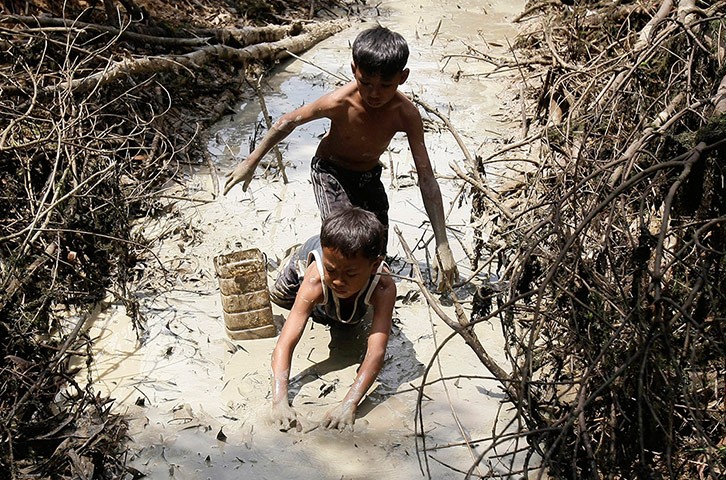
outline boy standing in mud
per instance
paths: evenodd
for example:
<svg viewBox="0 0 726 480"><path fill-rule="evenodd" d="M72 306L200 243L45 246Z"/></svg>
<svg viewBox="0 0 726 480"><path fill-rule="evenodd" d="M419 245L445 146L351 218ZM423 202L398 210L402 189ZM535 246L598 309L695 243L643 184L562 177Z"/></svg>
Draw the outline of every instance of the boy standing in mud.
<svg viewBox="0 0 726 480"><path fill-rule="evenodd" d="M243 191L247 189L257 165L267 152L286 137L298 126L317 119L326 118L330 120L330 128L319 144L311 166L311 176L315 198L323 220L335 209L350 205L358 206L375 214L387 230L389 205L385 190L380 179L382 168L379 158L386 150L395 134L402 131L406 134L414 161L424 205L432 226L436 243L437 275L439 288L456 281L458 273L447 238L441 193L433 172L424 141L423 124L418 108L397 88L408 78L410 72L406 66L409 52L407 43L401 35L380 26L360 32L353 44L353 60L351 67L355 80L281 117L268 132L254 151L229 174L225 186L224 195L238 182L243 182Z"/></svg>
<svg viewBox="0 0 726 480"><path fill-rule="evenodd" d="M331 329L340 329L345 334L353 334L351 327L359 323L372 309L372 316L365 355L353 384L341 403L326 413L320 424L324 428L352 430L358 405L381 370L392 325L392 315L396 297L396 286L383 259L385 243L385 228L374 214L357 207L343 207L333 211L323 221L320 235L311 238L295 253L280 273L270 294L275 303L290 310L272 355L272 401L271 418L274 425L285 430L295 426L300 430L302 426L288 400L288 385L293 352L300 339L311 316L315 322L330 325Z"/></svg>

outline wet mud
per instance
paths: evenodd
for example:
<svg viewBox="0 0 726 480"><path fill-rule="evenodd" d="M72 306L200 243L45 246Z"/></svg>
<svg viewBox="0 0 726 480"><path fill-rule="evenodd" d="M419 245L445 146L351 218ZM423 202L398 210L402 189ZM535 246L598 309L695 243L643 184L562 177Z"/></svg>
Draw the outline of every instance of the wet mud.
<svg viewBox="0 0 726 480"><path fill-rule="evenodd" d="M132 465L152 478L288 478L370 478L407 479L421 477L414 416L423 369L431 367L422 407L429 461L433 478L461 478L477 456L476 447L461 446L464 439L483 441L506 415L500 411L501 390L461 340L452 338L434 361L433 353L451 333L416 291L398 239L392 234L389 243L399 294L384 369L359 409L354 432L329 431L315 427L327 409L342 399L353 381L365 346L365 331L350 336L310 322L293 358L290 397L308 432L278 431L267 424L270 395L270 357L276 338L232 342L225 336L219 289L212 259L217 255L256 246L268 259L268 279L271 283L289 248L318 232L320 222L309 181L309 162L327 126L323 121L299 127L281 146L289 184L259 170L247 193L237 186L226 197L214 198L210 171L190 171L186 188L191 201L179 202L178 229L168 219L138 227L150 235L166 232L155 255L170 275L164 288L149 288L142 300L148 327L139 340L123 310L114 304L96 319L91 331L97 341L96 360L91 373L100 389L115 399L115 408L131 416ZM262 87L271 117L275 117L334 88L350 75L350 44L357 33L377 21L403 34L411 44L410 78L401 90L419 96L448 114L474 153L484 154L517 133L516 95L501 79L481 77L491 66L443 55L464 52L468 43L503 54L517 32L509 22L521 9L524 2L413 2L381 2L367 23L352 22L351 28L319 44L300 59L284 63ZM399 227L425 271L433 251L433 235L424 211L405 137L395 138L383 160L391 210L391 224ZM451 244L463 278L471 274L470 200L448 164L464 160L451 134L430 118L425 139L442 189ZM253 96L213 129L208 147L222 176L248 152L261 118L259 105ZM490 354L504 364L499 327L491 323L475 327ZM505 455L492 461L493 470L505 474L512 460ZM473 290L463 287L459 293L469 309ZM272 306L276 324L281 324L287 311ZM458 380L434 381L458 375ZM443 307L453 317L453 306Z"/></svg>

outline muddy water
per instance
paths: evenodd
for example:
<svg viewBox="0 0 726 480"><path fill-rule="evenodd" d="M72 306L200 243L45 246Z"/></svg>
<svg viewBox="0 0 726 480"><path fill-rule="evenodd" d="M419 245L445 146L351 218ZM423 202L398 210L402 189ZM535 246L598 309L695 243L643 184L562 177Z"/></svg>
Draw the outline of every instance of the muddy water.
<svg viewBox="0 0 726 480"><path fill-rule="evenodd" d="M116 408L131 415L132 465L152 478L291 478L376 478L405 479L421 477L414 423L417 396L413 386L420 384L424 369L430 367L429 380L461 375L458 380L436 382L426 389L422 405L427 447L435 447L421 462L427 461L433 478L461 478L477 456L492 444L485 440L508 419L500 410L501 390L462 341L448 338L450 331L416 293L418 287L403 278L397 282L399 297L384 369L359 409L354 432L330 432L314 427L326 411L342 399L352 382L364 347L361 338L331 338L330 330L310 324L295 352L291 383L291 401L308 432L279 432L266 424L270 392L270 355L276 339L231 342L225 338L218 286L211 260L215 255L249 247L261 248L270 261L269 280L290 246L317 232L320 222L309 182L309 161L328 125L321 121L300 127L281 144L289 183L259 170L247 193L236 187L225 197L213 199L210 172L190 172L187 194L201 201L180 203L182 218L144 226L146 234L164 236L155 255L170 275L163 289L148 289L141 300L148 327L139 342L123 310L112 307L97 319L92 329L98 349L92 375L98 379L97 388L116 399ZM284 62L262 88L272 118L314 99L350 77L350 44L357 33L377 21L405 35L411 47L410 77L401 90L416 95L449 116L473 154L485 155L518 132L515 95L501 79L483 76L493 68L480 61L444 55L463 54L470 45L496 57L505 53L516 32L507 21L520 11L524 2L457 1L386 1L366 11L371 18L319 44L299 60ZM391 208L391 223L399 227L423 267L432 253L432 235L412 173L413 163L404 137L396 138L383 160ZM430 123L425 139L443 194L451 243L463 277L470 274L469 202L449 167L451 162L463 163L463 154L451 135L436 122ZM209 147L222 176L247 153L261 119L258 100L253 96L213 129ZM520 460L505 454L517 447L508 443L489 453L478 474L491 470L505 476ZM476 330L492 357L506 368L497 325L479 325ZM388 249L393 256L403 257L400 241L393 234ZM395 272L405 277L412 273L404 261L393 262ZM278 324L287 312L273 307ZM463 439L478 440L470 449L462 445ZM458 294L467 301L471 294L465 287ZM433 351L446 342L436 359ZM452 306L443 309L454 318Z"/></svg>

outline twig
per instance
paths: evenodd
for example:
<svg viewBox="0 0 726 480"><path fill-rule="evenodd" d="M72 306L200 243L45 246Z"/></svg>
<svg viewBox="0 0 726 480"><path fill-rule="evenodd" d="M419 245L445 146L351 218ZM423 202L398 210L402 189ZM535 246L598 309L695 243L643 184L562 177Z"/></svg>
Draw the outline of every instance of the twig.
<svg viewBox="0 0 726 480"><path fill-rule="evenodd" d="M298 60L308 64L320 70L325 73L346 83L352 80L343 75L332 72L320 66L301 57L290 51L285 52L290 56Z"/></svg>
<svg viewBox="0 0 726 480"><path fill-rule="evenodd" d="M261 74L255 85L255 89L260 105L263 116L268 130L272 129L272 123L260 86L263 77ZM282 176L284 185L289 183L286 172L282 155L277 145L273 145L273 149L276 159L278 168Z"/></svg>
<svg viewBox="0 0 726 480"><path fill-rule="evenodd" d="M508 374L490 357L484 348L479 342L475 334L469 327L470 324L469 319L462 315L463 311L457 311L457 321L451 319L443 310L440 304L426 287L418 263L415 259L407 243L398 227L394 225L394 229L405 252L408 260L412 267L414 275L414 280L418 285L420 290L435 313L453 330L462 337L489 371L502 383L505 384L505 389L516 397L516 393L509 384L510 378Z"/></svg>
<svg viewBox="0 0 726 480"><path fill-rule="evenodd" d="M447 128L453 136L463 153L470 171L477 181L482 182L477 163L469 151L459 133L453 126L448 118L436 109L421 99L417 95L413 95L412 99L416 103L422 106L427 111L434 114L442 120Z"/></svg>
<svg viewBox="0 0 726 480"><path fill-rule="evenodd" d="M442 23L442 19L440 18L433 34L431 39L430 46L433 46L433 44L438 35Z"/></svg>

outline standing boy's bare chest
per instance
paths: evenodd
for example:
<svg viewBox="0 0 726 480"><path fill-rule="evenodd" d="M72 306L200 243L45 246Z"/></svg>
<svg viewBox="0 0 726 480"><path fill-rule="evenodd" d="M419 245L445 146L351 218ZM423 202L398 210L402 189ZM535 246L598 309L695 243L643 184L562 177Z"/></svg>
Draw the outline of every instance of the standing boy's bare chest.
<svg viewBox="0 0 726 480"><path fill-rule="evenodd" d="M365 150L380 150L386 148L395 134L401 130L399 123L395 117L389 114L379 113L370 114L366 112L353 112L344 116L331 124L331 134L334 128L337 135L341 141L350 146L357 146Z"/></svg>

